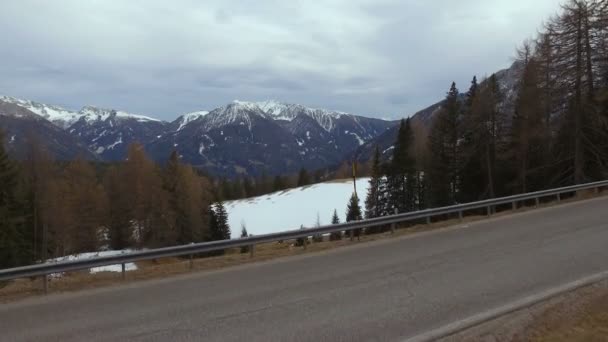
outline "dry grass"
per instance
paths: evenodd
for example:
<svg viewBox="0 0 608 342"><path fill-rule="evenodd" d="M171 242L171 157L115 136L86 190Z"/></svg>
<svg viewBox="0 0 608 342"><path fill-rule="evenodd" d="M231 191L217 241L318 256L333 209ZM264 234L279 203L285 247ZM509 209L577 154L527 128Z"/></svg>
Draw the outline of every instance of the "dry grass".
<svg viewBox="0 0 608 342"><path fill-rule="evenodd" d="M373 241L386 239L453 226L459 224L483 220L486 216L475 215L465 216L463 220L443 217L441 221L434 222L428 225L423 223L414 225L406 225L398 226L394 234L388 233L361 236L360 241L356 239L352 241L346 238L339 241L328 241L308 244L306 250L302 247L294 247L290 241L283 243L268 243L255 246L254 258L250 257L249 253L241 254L239 250L228 250L225 255L213 257L199 258L194 259L191 268L189 259L171 258L165 258L137 263L138 270L127 272L126 281L133 281L164 278L174 275L185 274L191 272L207 271L256 262L260 262L279 258L316 252ZM120 273L106 272L90 274L86 271L72 272L49 280L49 292L57 293L115 285L123 282ZM0 286L0 303L12 301L35 295L43 294L42 285L42 279L19 279ZM562 201L563 203L596 196L592 193ZM507 210L492 215L496 217L508 215L513 211ZM519 208L518 212L529 210L533 207Z"/></svg>
<svg viewBox="0 0 608 342"><path fill-rule="evenodd" d="M527 335L529 341L536 342L557 342L608 341L608 287L603 287L599 288L595 288L591 291L588 289L586 293L575 301L565 301L547 310L540 316L535 321L528 329Z"/></svg>

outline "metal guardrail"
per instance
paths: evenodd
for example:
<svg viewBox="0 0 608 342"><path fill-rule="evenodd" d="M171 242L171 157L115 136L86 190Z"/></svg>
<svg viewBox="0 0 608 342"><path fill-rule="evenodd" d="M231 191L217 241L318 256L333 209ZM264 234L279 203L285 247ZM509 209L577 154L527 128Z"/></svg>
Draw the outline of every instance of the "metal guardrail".
<svg viewBox="0 0 608 342"><path fill-rule="evenodd" d="M125 275L125 264L140 261L167 257L190 256L190 264L192 268L192 256L196 254L205 253L233 248L250 247L250 251L253 256L253 247L258 244L303 238L311 236L367 228L390 225L393 232L397 223L426 219L427 224L435 216L457 213L462 220L464 211L486 208L488 216L492 214L495 206L511 204L513 209L517 209L517 203L524 201L535 200L535 205L538 206L541 198L556 196L559 202L562 194L585 190L594 189L596 193L603 187L608 187L608 180L517 195L418 211L365 220L306 229L300 229L248 237L238 239L199 243L141 251L111 256L100 257L89 259L34 265L0 270L0 281L31 277L44 277L44 290L47 290L47 276L50 274L81 270L96 267L122 264L123 279Z"/></svg>

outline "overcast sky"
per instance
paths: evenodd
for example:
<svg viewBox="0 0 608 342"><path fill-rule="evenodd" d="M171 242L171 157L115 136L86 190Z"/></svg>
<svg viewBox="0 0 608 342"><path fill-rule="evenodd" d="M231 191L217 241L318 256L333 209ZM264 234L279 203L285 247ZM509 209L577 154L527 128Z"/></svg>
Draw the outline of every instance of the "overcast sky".
<svg viewBox="0 0 608 342"><path fill-rule="evenodd" d="M124 110L170 120L186 112L215 108L236 99L253 101L269 99L339 110L370 116L395 118L409 115L441 99L453 79L463 91L474 74L482 76L509 66L517 46L523 40L533 36L543 21L558 10L559 0L333 0L323 1L305 0L248 1L218 0L131 0L63 0L47 1L19 0L0 3L0 93L76 109L88 104Z"/></svg>

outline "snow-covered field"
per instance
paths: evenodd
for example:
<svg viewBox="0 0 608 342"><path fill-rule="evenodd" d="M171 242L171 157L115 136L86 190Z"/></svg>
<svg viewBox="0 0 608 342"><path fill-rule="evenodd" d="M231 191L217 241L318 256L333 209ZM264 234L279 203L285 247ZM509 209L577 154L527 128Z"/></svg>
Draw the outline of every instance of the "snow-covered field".
<svg viewBox="0 0 608 342"><path fill-rule="evenodd" d="M230 226L233 238L239 237L241 232L241 223L245 224L249 234L257 235L297 229L302 225L309 228L315 226L318 213L322 226L330 223L335 208L342 223L345 219L347 204L353 192L353 180L342 180L323 183L278 192L262 196L241 200L226 202L225 205L228 212ZM368 178L359 178L357 182L357 191L362 208L366 197L369 180Z"/></svg>
<svg viewBox="0 0 608 342"><path fill-rule="evenodd" d="M52 263L70 261L82 260L100 257L110 256L124 254L134 252L134 250L126 249L127 250L113 251L105 251L85 253L76 254L52 259L47 260L47 263ZM121 272L122 270L120 264L116 265L113 265L91 268L90 271L91 274L102 272ZM125 266L125 270L128 271L137 270L137 265L134 263L126 263Z"/></svg>

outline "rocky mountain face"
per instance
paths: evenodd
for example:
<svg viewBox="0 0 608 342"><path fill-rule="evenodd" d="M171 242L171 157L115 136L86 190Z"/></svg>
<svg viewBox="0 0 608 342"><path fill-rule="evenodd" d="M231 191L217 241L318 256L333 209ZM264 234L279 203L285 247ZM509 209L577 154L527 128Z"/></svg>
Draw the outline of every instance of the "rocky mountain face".
<svg viewBox="0 0 608 342"><path fill-rule="evenodd" d="M97 155L88 150L86 146L80 142L78 138L74 137L63 129L37 114L27 109L13 103L4 102L0 100L0 128L4 134L4 139L10 153L20 158L25 158L29 144L26 142L29 140L35 140L47 149L53 157L59 160L69 160L78 157L94 160L98 159Z"/></svg>
<svg viewBox="0 0 608 342"><path fill-rule="evenodd" d="M175 149L184 161L218 175L233 177L241 174L258 175L265 173L271 175L297 171L301 167L315 169L338 164L345 158L349 158L356 149L382 134L397 123L338 112L270 101L256 103L237 101L211 111L201 111L183 115L172 122L164 122L148 117L119 111L88 106L77 112L54 106L4 96L0 98L0 104L28 114L0 116L0 125L10 136L25 142L24 130L18 127L24 127L32 122L51 130L57 135L52 137L60 146L47 146L60 149L56 155L60 159L71 159L71 154L66 151L67 146L86 154L86 158L113 161L125 159L127 146L134 142L142 143L152 158L160 162L164 161ZM39 139L46 143L49 134L36 133Z"/></svg>
<svg viewBox="0 0 608 342"><path fill-rule="evenodd" d="M229 175L246 174L259 175L263 173L276 174L296 171L302 167L314 169L337 164L360 146L382 133L396 123L325 110L313 109L298 105L284 104L271 101L257 103L237 101L211 111L188 114L177 119L165 135L145 147L149 153L157 159L167 156L173 149L177 150L185 161L216 174Z"/></svg>

